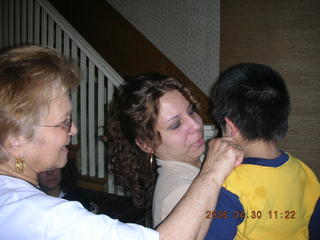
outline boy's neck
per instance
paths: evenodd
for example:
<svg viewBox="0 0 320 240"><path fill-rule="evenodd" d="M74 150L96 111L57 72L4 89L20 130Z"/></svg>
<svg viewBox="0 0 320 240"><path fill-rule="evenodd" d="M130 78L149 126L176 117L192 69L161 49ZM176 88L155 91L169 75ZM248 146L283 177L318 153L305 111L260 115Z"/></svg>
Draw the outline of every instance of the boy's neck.
<svg viewBox="0 0 320 240"><path fill-rule="evenodd" d="M246 158L251 157L269 159L274 159L278 157L281 153L274 143L270 142L260 141L255 141L251 142L246 142L246 143L242 145L242 147L244 151L244 157Z"/></svg>

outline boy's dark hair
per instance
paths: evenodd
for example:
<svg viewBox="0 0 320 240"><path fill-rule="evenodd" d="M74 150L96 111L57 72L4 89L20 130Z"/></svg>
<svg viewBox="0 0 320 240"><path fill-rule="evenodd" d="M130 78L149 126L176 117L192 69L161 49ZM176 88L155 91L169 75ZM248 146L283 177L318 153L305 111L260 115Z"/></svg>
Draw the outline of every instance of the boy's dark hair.
<svg viewBox="0 0 320 240"><path fill-rule="evenodd" d="M211 97L213 102L213 109L212 114L215 120L224 131L226 123L224 118L227 117L238 127L243 137L247 140L251 141L255 140L274 141L278 141L286 135L288 127L288 117L290 110L290 103L289 94L284 79L274 70L270 67L265 65L252 63L242 63L233 66L224 71L220 76L218 80L214 85Z"/></svg>

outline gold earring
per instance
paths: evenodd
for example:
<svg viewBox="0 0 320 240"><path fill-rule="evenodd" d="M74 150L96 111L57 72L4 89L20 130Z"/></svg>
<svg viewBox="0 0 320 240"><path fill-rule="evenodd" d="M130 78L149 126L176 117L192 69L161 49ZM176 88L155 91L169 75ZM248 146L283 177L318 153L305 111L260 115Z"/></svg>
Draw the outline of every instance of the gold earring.
<svg viewBox="0 0 320 240"><path fill-rule="evenodd" d="M18 157L17 159L16 157L16 171L17 173L21 173L23 172L25 167L25 163L23 159L23 158Z"/></svg>
<svg viewBox="0 0 320 240"><path fill-rule="evenodd" d="M154 157L154 154L152 152L150 155L149 163L150 161L150 166L152 166Z"/></svg>

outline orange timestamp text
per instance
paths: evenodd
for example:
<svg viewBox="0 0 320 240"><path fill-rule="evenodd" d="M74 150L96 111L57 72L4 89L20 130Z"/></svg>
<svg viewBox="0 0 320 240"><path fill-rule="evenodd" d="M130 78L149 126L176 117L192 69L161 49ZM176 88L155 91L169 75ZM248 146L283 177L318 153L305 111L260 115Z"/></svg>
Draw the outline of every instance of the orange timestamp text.
<svg viewBox="0 0 320 240"><path fill-rule="evenodd" d="M207 210L209 211L206 211L206 218L211 219L228 219L226 218L241 219L247 218L254 219L259 219L263 217L265 217L271 219L295 219L296 215L296 211L294 210L288 210L282 211L276 210L272 210L265 212L259 211L261 210L245 212L243 211L214 211L216 210L211 211Z"/></svg>

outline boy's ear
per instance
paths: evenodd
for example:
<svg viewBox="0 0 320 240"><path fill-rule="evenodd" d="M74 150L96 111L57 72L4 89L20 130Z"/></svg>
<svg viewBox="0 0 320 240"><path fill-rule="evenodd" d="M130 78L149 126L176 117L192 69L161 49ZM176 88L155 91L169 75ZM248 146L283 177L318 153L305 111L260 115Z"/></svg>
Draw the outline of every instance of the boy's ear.
<svg viewBox="0 0 320 240"><path fill-rule="evenodd" d="M135 139L135 141L138 147L143 151L149 154L152 154L153 153L153 149L151 145L152 144L147 143L144 141L138 140L140 139Z"/></svg>
<svg viewBox="0 0 320 240"><path fill-rule="evenodd" d="M225 133L227 136L234 137L238 135L239 133L239 131L238 127L234 124L232 120L231 120L227 117L224 118L224 119L226 123L225 129L226 127Z"/></svg>

